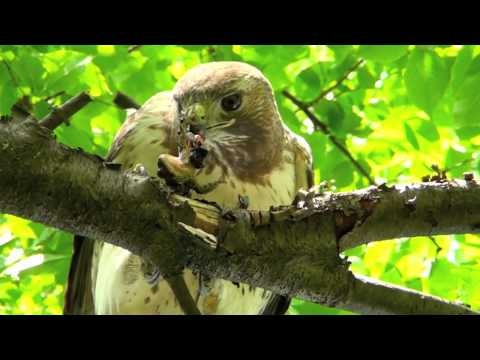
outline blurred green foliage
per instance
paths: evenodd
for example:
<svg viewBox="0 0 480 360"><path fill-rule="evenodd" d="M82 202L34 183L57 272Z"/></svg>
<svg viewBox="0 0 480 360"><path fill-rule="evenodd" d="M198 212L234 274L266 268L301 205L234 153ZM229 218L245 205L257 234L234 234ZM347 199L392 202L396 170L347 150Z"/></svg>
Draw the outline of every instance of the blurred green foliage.
<svg viewBox="0 0 480 360"><path fill-rule="evenodd" d="M337 192L368 186L367 180L359 175L351 163L322 133L314 132L312 123L280 92L286 89L304 102L312 101L344 76L361 57L366 61L332 91L313 105L313 110L377 181L392 183L414 182L431 173L432 163L448 171L449 177L459 177L464 172L473 172L478 177L480 137L480 46L411 45L377 46L322 45L302 46L142 46L129 53L129 46L91 45L58 46L37 45L33 46L0 46L0 115L8 114L13 104L24 96L30 97L34 115L39 118L80 91L87 91L96 99L71 119L70 124L55 130L59 142L105 156L115 133L125 118L125 113L111 104L114 94L120 90L142 103L157 92L170 89L186 70L202 62L225 60L245 61L258 67L271 80L282 117L288 126L311 144L314 153L315 181L333 180ZM347 251L354 272L471 305L475 309L480 309L480 237L473 235L453 235L378 242ZM9 215L0 215L0 314L60 314L71 251L72 235ZM294 299L291 309L292 314L343 314L347 313Z"/></svg>

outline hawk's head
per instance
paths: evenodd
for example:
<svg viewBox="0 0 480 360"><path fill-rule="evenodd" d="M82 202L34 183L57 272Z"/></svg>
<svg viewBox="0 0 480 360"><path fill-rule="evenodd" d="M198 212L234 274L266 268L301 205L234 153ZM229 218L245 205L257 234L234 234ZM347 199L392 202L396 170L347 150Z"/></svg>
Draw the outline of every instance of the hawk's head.
<svg viewBox="0 0 480 360"><path fill-rule="evenodd" d="M269 152L268 144L274 142L279 146L279 136L282 136L282 126L270 83L259 70L248 64L237 62L213 62L200 65L187 72L177 83L174 89L173 94L178 106L178 112L175 126L177 131L184 127L189 126L197 133L201 133L204 138L206 149L215 149L224 153L226 148L238 147L236 151L249 147L249 152L253 154L258 146L262 146L264 152Z"/></svg>

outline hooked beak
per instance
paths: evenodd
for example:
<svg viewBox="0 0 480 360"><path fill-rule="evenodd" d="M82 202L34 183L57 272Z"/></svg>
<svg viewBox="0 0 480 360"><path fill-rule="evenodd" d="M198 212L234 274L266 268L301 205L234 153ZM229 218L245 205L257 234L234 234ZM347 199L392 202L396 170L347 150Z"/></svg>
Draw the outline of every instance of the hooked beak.
<svg viewBox="0 0 480 360"><path fill-rule="evenodd" d="M202 123L205 121L205 117L206 113L205 108L201 105L197 103L195 103L195 104L187 108L180 113L180 122L186 125L194 123Z"/></svg>
<svg viewBox="0 0 480 360"><path fill-rule="evenodd" d="M195 104L186 109L180 116L181 121L189 130L195 134L203 133L205 136L207 131L217 130L229 127L233 125L236 121L236 119L232 119L225 121L218 122L210 124L206 121L206 111L204 106L196 102Z"/></svg>

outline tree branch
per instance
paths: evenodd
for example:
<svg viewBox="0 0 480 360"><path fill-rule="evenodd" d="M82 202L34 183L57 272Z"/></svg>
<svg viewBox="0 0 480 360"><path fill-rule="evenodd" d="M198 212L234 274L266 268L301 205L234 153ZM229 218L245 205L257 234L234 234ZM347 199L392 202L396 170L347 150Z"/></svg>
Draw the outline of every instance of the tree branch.
<svg viewBox="0 0 480 360"><path fill-rule="evenodd" d="M15 87L18 87L19 85L16 77L13 70L10 65L6 60L2 60L3 63L9 74L11 80Z"/></svg>
<svg viewBox="0 0 480 360"><path fill-rule="evenodd" d="M117 105L119 108L124 110L129 109L139 109L140 105L132 98L121 92L117 92L115 96L113 101L115 105Z"/></svg>
<svg viewBox="0 0 480 360"><path fill-rule="evenodd" d="M70 99L62 105L55 109L40 121L40 125L49 129L52 130L68 120L72 116L93 100L86 92L83 92Z"/></svg>
<svg viewBox="0 0 480 360"><path fill-rule="evenodd" d="M291 94L286 90L281 93L290 100L298 107L303 111L312 122L316 130L320 130L322 132L327 135L330 140L343 154L347 156L359 173L365 177L371 185L376 184L374 180L368 172L351 154L347 148L340 142L330 130L326 124L325 124L310 110L308 105L299 100Z"/></svg>
<svg viewBox="0 0 480 360"><path fill-rule="evenodd" d="M359 68L364 62L364 60L360 59L342 75L342 77L337 80L333 85L326 89L321 92L315 99L311 101L306 104L308 107L312 106L322 99L329 93L334 90L339 86L347 79L349 75Z"/></svg>
<svg viewBox="0 0 480 360"><path fill-rule="evenodd" d="M225 213L213 205L174 194L161 179L120 172L117 167L111 167L99 158L56 143L50 131L27 119L22 121L0 121L0 211L30 219L67 231L123 247L163 269L173 269L171 275L175 275L185 266L209 276L243 283L330 306L347 309L359 309L367 313L414 313L418 311L418 302L411 305L387 300L380 302L381 293L395 297L401 292L407 298L423 299L422 312L435 314L474 313L466 307L432 298L403 289L392 291L354 277L348 269L348 264L338 256L338 248L343 249L363 243L400 236L414 236L442 233L480 232L480 187L474 181L429 183L394 188L376 187L349 193L326 194L314 198L311 204L299 209L293 206L283 207L264 212L239 209ZM373 294L372 303L366 304L368 294Z"/></svg>
<svg viewBox="0 0 480 360"><path fill-rule="evenodd" d="M357 275L357 279L344 309L359 313L375 314L414 314L419 315L438 314L461 315L467 313L466 309L460 304L449 302L433 296L423 294L417 291L407 289L380 281L367 278L363 276ZM392 308L396 310L393 313Z"/></svg>
<svg viewBox="0 0 480 360"><path fill-rule="evenodd" d="M131 45L130 47L129 45L127 52L128 50L128 54L129 53L133 52L139 49L142 45Z"/></svg>

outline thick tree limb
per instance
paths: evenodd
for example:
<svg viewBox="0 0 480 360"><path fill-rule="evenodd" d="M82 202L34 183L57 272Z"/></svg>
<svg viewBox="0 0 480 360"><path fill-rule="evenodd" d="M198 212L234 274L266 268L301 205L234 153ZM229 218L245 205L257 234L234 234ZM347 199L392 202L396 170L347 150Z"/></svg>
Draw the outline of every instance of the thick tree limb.
<svg viewBox="0 0 480 360"><path fill-rule="evenodd" d="M291 94L286 90L281 93L286 97L295 104L298 108L302 110L312 122L316 130L319 130L327 136L330 140L352 163L359 173L367 179L371 185L376 184L374 180L368 172L352 155L349 151L335 136L330 130L327 125L320 120L309 108L309 105L304 103Z"/></svg>
<svg viewBox="0 0 480 360"><path fill-rule="evenodd" d="M186 266L210 276L246 283L333 307L352 309L365 313L399 313L468 314L473 312L466 307L412 292L355 278L338 254L338 247L345 249L363 243L396 237L451 233L480 232L480 187L473 181L429 183L393 188L382 186L349 193L327 194L315 198L311 205L302 208L284 207L265 212L237 210L224 214L215 206L171 193L162 180L119 172L118 167L110 167L99 158L56 143L50 131L27 119L23 121L0 122L0 211L30 219L44 224L123 247L164 269L172 269L172 276Z"/></svg>

